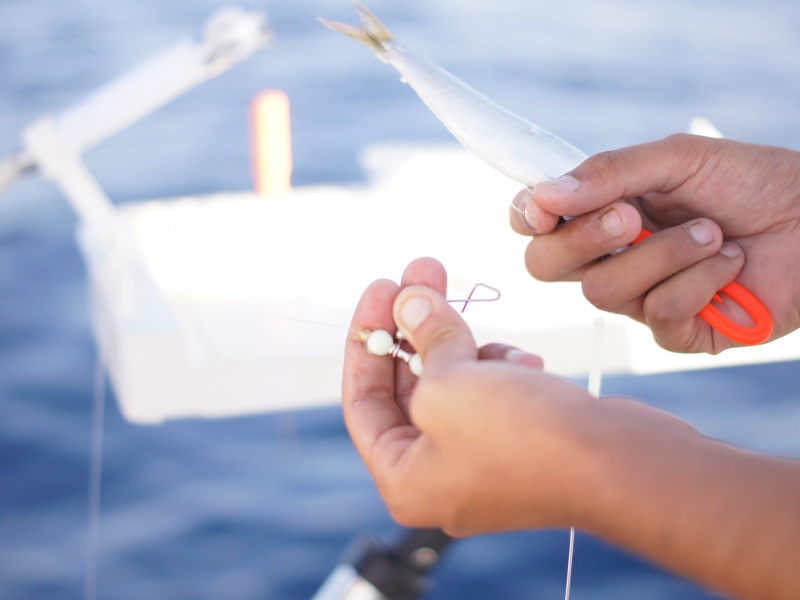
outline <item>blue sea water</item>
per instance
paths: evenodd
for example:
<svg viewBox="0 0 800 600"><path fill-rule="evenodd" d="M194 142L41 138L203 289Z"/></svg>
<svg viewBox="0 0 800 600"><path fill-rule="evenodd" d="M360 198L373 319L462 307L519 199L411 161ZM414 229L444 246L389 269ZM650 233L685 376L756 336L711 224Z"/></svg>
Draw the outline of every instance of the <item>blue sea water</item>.
<svg viewBox="0 0 800 600"><path fill-rule="evenodd" d="M709 117L728 137L800 149L800 5L791 0L679 0L675 2L500 0L374 0L369 4L407 45L437 61L500 102L591 152L659 138L683 129L697 113ZM156 427L134 426L122 420L112 397L107 404L98 577L98 598L308 599L332 569L341 551L359 531L387 538L396 531L346 435L336 408L206 422L187 420ZM82 598L85 566L91 411L96 352L89 324L85 272L72 236L76 221L55 187L32 174L0 198L0 600ZM292 98L296 184L359 181L357 153L364 145L381 142L449 142L448 134L395 75L360 48L326 31L314 19L355 20L351 3L343 0L268 1L249 5L267 10L277 35L275 47L183 97L86 155L86 161L115 202L249 188L247 104L261 88L286 89ZM21 130L41 114L58 110L196 28L222 3L214 0L62 0L0 0L0 154L15 151ZM707 434L750 448L800 457L800 375L796 362L655 376L607 378L604 391L634 395L686 418ZM547 531L481 537L457 542L438 569L430 598L559 598L563 593L568 534ZM718 597L590 537L578 535L572 598L711 598ZM505 210L510 198L497 198L498 210Z"/></svg>

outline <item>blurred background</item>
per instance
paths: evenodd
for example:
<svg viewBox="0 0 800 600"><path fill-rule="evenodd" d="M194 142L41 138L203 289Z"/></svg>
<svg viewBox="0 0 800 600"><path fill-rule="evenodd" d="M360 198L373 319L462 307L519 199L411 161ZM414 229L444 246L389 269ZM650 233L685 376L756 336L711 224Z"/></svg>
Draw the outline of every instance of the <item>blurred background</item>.
<svg viewBox="0 0 800 600"><path fill-rule="evenodd" d="M500 103L591 153L654 139L684 130L695 115L706 115L727 137L800 149L800 5L790 0L681 0L671 3L483 0L371 1L369 5L405 45L443 66ZM347 436L336 408L206 422L187 420L156 427L134 426L123 421L111 396L107 408L97 589L99 598L298 599L311 597L356 532L390 535L395 529ZM73 237L76 219L56 188L36 173L19 181L0 200L0 598L19 599L81 598L84 583L92 394L96 351L89 324L85 271ZM115 203L251 188L247 104L266 87L286 90L292 100L295 185L362 182L357 153L375 143L454 143L447 132L394 73L363 48L321 27L316 17L355 23L354 7L346 0L271 1L244 5L266 11L277 36L275 45L219 78L200 87L85 155L85 160ZM224 3L211 0L63 0L0 0L0 155L17 151L21 130L40 115L62 109L153 54L201 28L205 19ZM707 434L764 451L800 456L800 375L794 362L691 373L606 379L603 391L630 394L685 417ZM563 595L568 533L544 531L482 537L456 543L440 567L430 598L551 598ZM717 597L591 538L578 535L572 597L712 598ZM504 212L511 197L494 199Z"/></svg>

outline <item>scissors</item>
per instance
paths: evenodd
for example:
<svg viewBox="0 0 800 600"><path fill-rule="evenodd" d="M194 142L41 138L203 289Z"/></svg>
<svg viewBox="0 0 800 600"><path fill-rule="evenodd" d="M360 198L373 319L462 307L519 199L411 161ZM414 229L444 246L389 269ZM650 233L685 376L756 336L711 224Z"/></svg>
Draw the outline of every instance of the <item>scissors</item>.
<svg viewBox="0 0 800 600"><path fill-rule="evenodd" d="M745 287L735 281L733 281L722 288L715 294L711 302L702 309L699 314L709 325L730 339L744 345L757 345L767 341L773 331L773 318L764 303ZM728 297L735 302L747 312L753 321L753 326L749 327L744 326L732 320L721 312L714 304L723 302L723 295ZM632 246L650 237L653 233L643 228L639 235L632 243Z"/></svg>

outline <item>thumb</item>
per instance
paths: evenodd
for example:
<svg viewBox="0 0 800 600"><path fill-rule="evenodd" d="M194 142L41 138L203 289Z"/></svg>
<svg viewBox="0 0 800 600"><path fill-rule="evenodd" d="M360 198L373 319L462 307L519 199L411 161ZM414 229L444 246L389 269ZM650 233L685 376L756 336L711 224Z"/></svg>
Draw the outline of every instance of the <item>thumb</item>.
<svg viewBox="0 0 800 600"><path fill-rule="evenodd" d="M697 169L698 165L718 141L698 136L678 134L659 141L642 144L597 154L590 157L573 170L559 178L537 184L532 190L537 206L548 212L562 216L577 216L600 208L620 199L627 199L655 192L668 193L687 181Z"/></svg>
<svg viewBox="0 0 800 600"><path fill-rule="evenodd" d="M441 295L429 288L422 286L411 286L402 290L396 299L393 308L395 321L407 340L421 356L426 374L466 360L476 360L478 353L476 343L466 323Z"/></svg>

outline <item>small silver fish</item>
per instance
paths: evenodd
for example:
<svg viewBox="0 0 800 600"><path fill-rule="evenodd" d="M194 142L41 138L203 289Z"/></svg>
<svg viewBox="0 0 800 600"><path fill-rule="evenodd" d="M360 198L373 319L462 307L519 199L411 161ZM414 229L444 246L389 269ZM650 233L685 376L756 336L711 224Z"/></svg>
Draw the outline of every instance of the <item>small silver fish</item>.
<svg viewBox="0 0 800 600"><path fill-rule="evenodd" d="M484 96L444 69L424 58L415 55L399 44L371 11L356 2L356 8L363 23L362 28L319 19L327 27L363 43L374 51L381 60L389 64L400 73L402 81L409 84L431 110L463 145L480 159L502 173L525 186L558 177L580 164L587 156L576 148L541 128L512 113Z"/></svg>

